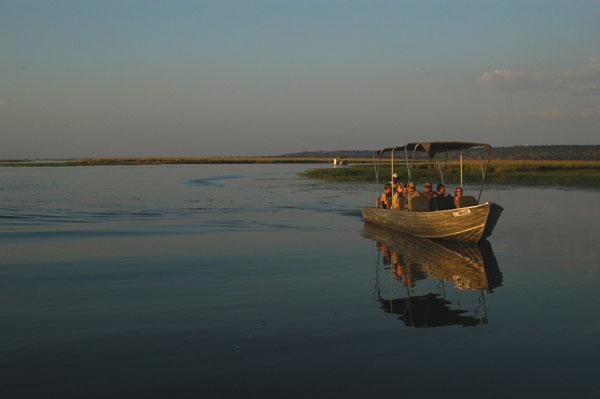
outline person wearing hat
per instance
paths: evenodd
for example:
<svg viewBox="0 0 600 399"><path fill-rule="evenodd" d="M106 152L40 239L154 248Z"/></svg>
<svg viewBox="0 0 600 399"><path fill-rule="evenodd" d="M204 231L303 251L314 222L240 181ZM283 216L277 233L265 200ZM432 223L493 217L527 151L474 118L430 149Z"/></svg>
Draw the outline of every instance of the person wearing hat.
<svg viewBox="0 0 600 399"><path fill-rule="evenodd" d="M394 190L394 192L397 184L398 184L399 178L398 174L396 173L395 172L392 176L392 180L391 182Z"/></svg>
<svg viewBox="0 0 600 399"><path fill-rule="evenodd" d="M408 191L406 195L407 199L408 211L415 211L416 209L414 204L416 204L420 202L421 201L416 200L416 198L421 198L422 194L418 191L416 189L414 182L409 182L408 187Z"/></svg>
<svg viewBox="0 0 600 399"><path fill-rule="evenodd" d="M418 191L416 191L416 187L414 183L415 182L409 182L408 185L408 191L406 195L408 199L415 197L420 197L421 195L422 194Z"/></svg>
<svg viewBox="0 0 600 399"><path fill-rule="evenodd" d="M422 193L423 196L429 200L429 199L433 198L434 195L432 191L432 186L430 182L426 182L424 185L425 189Z"/></svg>

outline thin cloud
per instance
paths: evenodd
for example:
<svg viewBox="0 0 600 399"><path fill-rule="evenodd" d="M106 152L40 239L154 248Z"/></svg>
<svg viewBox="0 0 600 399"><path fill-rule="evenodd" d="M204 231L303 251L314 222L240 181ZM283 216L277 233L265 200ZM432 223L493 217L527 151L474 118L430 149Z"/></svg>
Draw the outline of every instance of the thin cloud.
<svg viewBox="0 0 600 399"><path fill-rule="evenodd" d="M567 91L576 95L595 95L600 94L600 57L591 57L587 59L587 63L568 70L544 70L529 72L521 71L517 71L510 69L496 69L490 72L485 72L480 75L478 79L478 84L482 87L490 89L515 90L558 90Z"/></svg>
<svg viewBox="0 0 600 399"><path fill-rule="evenodd" d="M7 101L5 98L0 98L0 105L5 104Z"/></svg>

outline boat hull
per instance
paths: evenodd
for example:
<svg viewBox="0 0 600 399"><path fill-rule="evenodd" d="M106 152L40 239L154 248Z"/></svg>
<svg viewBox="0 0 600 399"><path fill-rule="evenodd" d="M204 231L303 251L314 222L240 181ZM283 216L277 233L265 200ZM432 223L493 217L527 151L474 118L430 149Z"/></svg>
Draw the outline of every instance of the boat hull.
<svg viewBox="0 0 600 399"><path fill-rule="evenodd" d="M496 204L489 202L479 205L449 210L426 212L411 212L371 208L362 208L362 214L365 221L369 223L389 228L416 236L421 237L467 242L477 242L482 239L490 236L503 208Z"/></svg>

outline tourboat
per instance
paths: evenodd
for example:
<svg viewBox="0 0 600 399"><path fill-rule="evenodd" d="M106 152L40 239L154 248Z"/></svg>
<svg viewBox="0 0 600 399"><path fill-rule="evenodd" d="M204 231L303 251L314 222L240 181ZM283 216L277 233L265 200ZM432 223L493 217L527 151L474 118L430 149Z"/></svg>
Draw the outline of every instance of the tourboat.
<svg viewBox="0 0 600 399"><path fill-rule="evenodd" d="M491 235L503 209L500 205L491 202L479 203L486 175L491 157L491 148L490 144L467 142L419 142L397 147L383 148L374 155L374 164L377 183L379 187L379 174L384 154L390 153L391 174L394 175L394 156L396 152L404 152L409 183L411 182L417 153L425 152L429 158L428 167L438 164L440 179L443 185L449 152L459 152L460 175L460 186L463 187L463 150L475 147L483 148L487 155L486 166L479 155L482 177L478 197L470 196L465 196L460 199L458 208L452 205L453 209L432 209L432 203L424 197L405 199L407 211L383 209L378 206L361 208L364 220L369 223L389 228L419 237L475 243ZM443 163L439 160L444 155Z"/></svg>

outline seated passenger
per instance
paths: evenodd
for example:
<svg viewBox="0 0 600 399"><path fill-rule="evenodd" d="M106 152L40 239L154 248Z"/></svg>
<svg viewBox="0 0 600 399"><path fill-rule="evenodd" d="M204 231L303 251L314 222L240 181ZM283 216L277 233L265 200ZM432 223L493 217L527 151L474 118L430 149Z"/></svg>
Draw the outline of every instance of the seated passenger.
<svg viewBox="0 0 600 399"><path fill-rule="evenodd" d="M393 189L394 191L399 181L399 177L397 173L394 173L392 177L392 181L391 182L393 186Z"/></svg>
<svg viewBox="0 0 600 399"><path fill-rule="evenodd" d="M432 190L432 186L430 182L426 182L424 185L425 189L421 194L427 199L429 200L429 199L433 198L434 194Z"/></svg>
<svg viewBox="0 0 600 399"><path fill-rule="evenodd" d="M413 182L410 181L407 196L408 210L412 212L425 212L430 210L429 202L420 192L415 190L415 186Z"/></svg>
<svg viewBox="0 0 600 399"><path fill-rule="evenodd" d="M436 188L436 192L433 193L433 196L436 197L450 197L450 194L445 192L445 188L444 184L438 184Z"/></svg>
<svg viewBox="0 0 600 399"><path fill-rule="evenodd" d="M392 198L392 209L400 210L404 210L405 208L405 204L404 187L402 182L398 182L395 192Z"/></svg>
<svg viewBox="0 0 600 399"><path fill-rule="evenodd" d="M392 201L392 185L391 183L385 183L384 187L385 192L382 194L381 199L381 208L384 209L391 209Z"/></svg>
<svg viewBox="0 0 600 399"><path fill-rule="evenodd" d="M454 209L455 205L453 199L450 194L445 192L445 186L442 184L438 184L436 188L436 192L433 193L433 197L429 201L431 211L438 211L443 210Z"/></svg>
<svg viewBox="0 0 600 399"><path fill-rule="evenodd" d="M448 195L449 196L439 196L431 198L429 201L430 211L439 211L443 210L454 209L455 205L452 197Z"/></svg>
<svg viewBox="0 0 600 399"><path fill-rule="evenodd" d="M408 191L406 195L407 198L409 199L415 197L420 197L421 195L421 193L415 190L415 185L413 182L409 182L408 187Z"/></svg>
<svg viewBox="0 0 600 399"><path fill-rule="evenodd" d="M459 205L460 200L462 197L462 189L461 187L457 187L455 190L455 197L453 198L455 207L458 208L460 207L460 203Z"/></svg>

